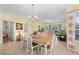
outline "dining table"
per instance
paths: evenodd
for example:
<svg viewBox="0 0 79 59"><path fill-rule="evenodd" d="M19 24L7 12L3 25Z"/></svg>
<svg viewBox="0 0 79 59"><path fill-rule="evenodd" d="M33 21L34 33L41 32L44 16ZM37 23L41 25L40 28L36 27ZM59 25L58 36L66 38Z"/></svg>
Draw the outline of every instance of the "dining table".
<svg viewBox="0 0 79 59"><path fill-rule="evenodd" d="M51 37L46 36L48 37L44 37L33 35L31 35L32 39L33 42L39 44L40 46L44 46L45 50L45 54L47 55L47 47L50 43L51 39ZM42 54L42 51L41 52Z"/></svg>

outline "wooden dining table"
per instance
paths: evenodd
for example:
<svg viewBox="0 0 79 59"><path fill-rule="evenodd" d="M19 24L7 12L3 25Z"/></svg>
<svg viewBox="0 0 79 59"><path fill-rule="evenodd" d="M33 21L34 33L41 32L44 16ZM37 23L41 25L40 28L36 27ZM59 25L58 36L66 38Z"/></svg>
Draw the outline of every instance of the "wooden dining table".
<svg viewBox="0 0 79 59"><path fill-rule="evenodd" d="M51 39L51 37L41 37L33 35L31 35L32 37L32 41L35 43L39 44L41 47L43 45L45 49L45 54L47 54L47 47L50 43ZM42 54L42 51L41 52Z"/></svg>

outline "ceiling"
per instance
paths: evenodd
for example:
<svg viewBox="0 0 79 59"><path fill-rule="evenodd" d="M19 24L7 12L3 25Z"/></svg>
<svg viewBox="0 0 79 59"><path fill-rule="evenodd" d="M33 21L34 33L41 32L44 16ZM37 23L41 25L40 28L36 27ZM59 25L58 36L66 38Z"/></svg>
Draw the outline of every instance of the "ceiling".
<svg viewBox="0 0 79 59"><path fill-rule="evenodd" d="M56 19L57 18L58 19L65 16L64 15L64 14L68 5L66 4L34 4L33 9L34 7L33 12L35 17L36 16L40 19L38 20L42 22L51 21L52 19ZM3 12L14 15L26 18L29 18L30 15L31 17L32 13L32 4L0 4L0 11Z"/></svg>

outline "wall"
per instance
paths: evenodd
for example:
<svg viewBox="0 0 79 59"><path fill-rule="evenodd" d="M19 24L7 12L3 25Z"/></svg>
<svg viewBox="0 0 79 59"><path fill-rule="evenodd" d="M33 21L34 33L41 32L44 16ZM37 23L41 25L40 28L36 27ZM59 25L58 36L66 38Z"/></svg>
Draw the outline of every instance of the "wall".
<svg viewBox="0 0 79 59"><path fill-rule="evenodd" d="M66 30L66 20L60 22L61 24L61 30L67 31Z"/></svg>
<svg viewBox="0 0 79 59"><path fill-rule="evenodd" d="M49 32L49 24L47 23L43 23L45 31L48 32Z"/></svg>
<svg viewBox="0 0 79 59"><path fill-rule="evenodd" d="M3 30L2 32L3 28L2 30L3 27L2 26L2 21L0 19L0 44L4 43L3 42L3 38L2 40L3 34L2 36L3 32L2 34Z"/></svg>
<svg viewBox="0 0 79 59"><path fill-rule="evenodd" d="M31 19L28 23L29 27L29 32L30 34L34 32L32 31L38 31L38 27L40 24L41 27L45 26L43 24L37 21L33 21Z"/></svg>

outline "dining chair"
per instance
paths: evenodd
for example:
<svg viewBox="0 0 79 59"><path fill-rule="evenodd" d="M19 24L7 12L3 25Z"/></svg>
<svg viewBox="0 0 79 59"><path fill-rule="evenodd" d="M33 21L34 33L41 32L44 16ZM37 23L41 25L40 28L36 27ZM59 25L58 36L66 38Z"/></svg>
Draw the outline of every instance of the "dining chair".
<svg viewBox="0 0 79 59"><path fill-rule="evenodd" d="M37 52L39 52L39 45L33 42L32 43L32 38L29 34L27 41L27 46L26 53L28 54L31 48L31 55L32 55ZM34 50L36 47L38 51L35 50L34 52ZM29 48L30 48L30 49L29 50Z"/></svg>
<svg viewBox="0 0 79 59"><path fill-rule="evenodd" d="M50 42L49 46L48 44L46 49L43 45L41 48L41 52L42 54L44 51L42 51L43 49L46 50L45 53L46 51L48 55L48 50L50 55L54 54L56 46L57 46L57 37L54 33L50 41Z"/></svg>
<svg viewBox="0 0 79 59"><path fill-rule="evenodd" d="M50 54L52 54L52 50L54 55L56 47L57 46L57 42L58 40L56 35L54 34L53 33L52 39L50 43Z"/></svg>
<svg viewBox="0 0 79 59"><path fill-rule="evenodd" d="M21 34L21 41L20 41L23 45L22 44L22 48L26 46L27 42L27 37L26 39L27 33L23 32Z"/></svg>

